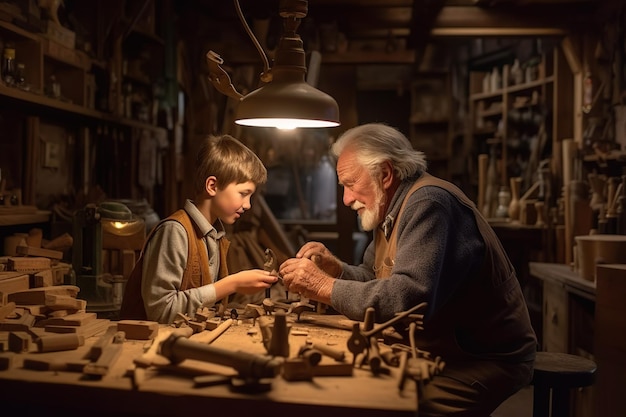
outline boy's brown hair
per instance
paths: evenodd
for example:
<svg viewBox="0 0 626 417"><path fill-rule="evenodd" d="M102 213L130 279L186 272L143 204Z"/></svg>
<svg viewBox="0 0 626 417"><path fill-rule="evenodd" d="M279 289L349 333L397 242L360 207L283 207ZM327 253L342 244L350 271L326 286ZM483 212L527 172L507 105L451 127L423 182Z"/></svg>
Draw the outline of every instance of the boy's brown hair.
<svg viewBox="0 0 626 417"><path fill-rule="evenodd" d="M215 176L217 180L217 186L222 189L233 183L237 184L252 181L257 187L267 182L267 171L263 164L256 154L242 143L230 135L214 136L210 135L203 138L203 143L200 145L196 161L195 188L195 193L202 193L205 187L205 181L210 176Z"/></svg>

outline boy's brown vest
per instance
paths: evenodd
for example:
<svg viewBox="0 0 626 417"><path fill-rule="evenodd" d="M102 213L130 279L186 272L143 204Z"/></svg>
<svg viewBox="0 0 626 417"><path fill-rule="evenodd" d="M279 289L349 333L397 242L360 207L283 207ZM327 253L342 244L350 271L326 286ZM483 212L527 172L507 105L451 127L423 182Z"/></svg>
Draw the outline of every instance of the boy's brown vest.
<svg viewBox="0 0 626 417"><path fill-rule="evenodd" d="M449 359L461 359L483 354L506 361L526 361L534 359L536 348L536 336L531 325L527 307L515 271L494 231L468 198L455 185L425 173L414 184L405 197L388 241L381 233L377 233L375 243L375 261L376 277L382 280L389 277L394 264L397 248L398 224L410 195L422 186L432 185L440 187L454 195L460 203L471 209L474 213L479 230L485 242L485 254L481 270L471 278L447 303L440 312L433 316L416 335L417 344L420 348L437 354ZM493 332L498 329L497 335Z"/></svg>
<svg viewBox="0 0 626 417"><path fill-rule="evenodd" d="M192 222L185 210L180 209L154 227L145 242L140 256L133 269L127 282L120 312L120 319L148 320L141 291L142 284L143 256L146 246L156 229L165 221L174 220L179 222L187 231L188 243L188 251L187 264L185 268L181 283L180 291L198 287L211 283L212 279L209 269L209 263L207 249L204 241L204 237ZM219 279L228 275L227 258L227 253L230 242L224 237L219 241L220 257Z"/></svg>

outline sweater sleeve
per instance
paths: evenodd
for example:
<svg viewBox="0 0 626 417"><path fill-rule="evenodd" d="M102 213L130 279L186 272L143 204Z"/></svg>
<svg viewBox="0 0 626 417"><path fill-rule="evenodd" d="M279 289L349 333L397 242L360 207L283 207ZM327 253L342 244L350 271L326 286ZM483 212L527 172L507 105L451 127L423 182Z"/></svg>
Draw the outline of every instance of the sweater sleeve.
<svg viewBox="0 0 626 417"><path fill-rule="evenodd" d="M375 307L377 321L386 321L399 312L407 310L423 301L428 303L425 321L440 308L466 278L477 269L482 261L484 244L477 227L474 215L470 209L460 204L455 197L439 187L427 186L419 189L409 197L404 213L395 226L399 228L396 258L390 278L376 280L373 272L374 242L369 245L362 265L356 266L344 265L343 279L335 282L330 301L336 310L354 320L362 320L367 307Z"/></svg>
<svg viewBox="0 0 626 417"><path fill-rule="evenodd" d="M187 263L188 247L187 234L183 226L175 221L166 221L156 231L146 246L143 265L142 294L148 319L162 323L171 323L179 312L184 314L193 315L200 306L211 305L217 301L213 284L181 291L183 273Z"/></svg>

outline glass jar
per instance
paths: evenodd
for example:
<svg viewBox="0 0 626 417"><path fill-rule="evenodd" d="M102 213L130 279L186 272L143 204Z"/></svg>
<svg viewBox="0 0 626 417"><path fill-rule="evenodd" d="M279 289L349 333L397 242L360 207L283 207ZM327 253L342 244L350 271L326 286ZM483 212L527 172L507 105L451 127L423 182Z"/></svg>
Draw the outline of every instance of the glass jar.
<svg viewBox="0 0 626 417"><path fill-rule="evenodd" d="M25 79L25 64L23 63L18 63L17 66L15 76L15 82L18 87L22 87L26 84Z"/></svg>
<svg viewBox="0 0 626 417"><path fill-rule="evenodd" d="M15 60L16 52L13 46L8 45L4 47L2 65L1 71L3 80L7 85L12 86L15 84L16 64Z"/></svg>

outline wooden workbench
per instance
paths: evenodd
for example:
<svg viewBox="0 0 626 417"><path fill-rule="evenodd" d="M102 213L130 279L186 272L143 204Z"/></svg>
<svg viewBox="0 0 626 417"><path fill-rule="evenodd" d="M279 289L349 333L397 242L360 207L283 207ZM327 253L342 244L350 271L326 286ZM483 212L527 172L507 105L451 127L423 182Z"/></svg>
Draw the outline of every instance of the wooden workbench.
<svg viewBox="0 0 626 417"><path fill-rule="evenodd" d="M407 416L416 414L417 398L415 383L407 382L401 393L397 386L397 368L390 368L390 374L374 376L368 368L354 368L352 376L333 377L317 376L310 381L287 381L280 375L271 379L271 388L268 392L250 394L234 392L226 385L194 388L193 375L212 373L233 375L234 369L193 360L185 360L169 373L149 368L144 382L134 389L131 377L134 366L133 359L141 355L149 346L150 341L128 340L123 343L123 352L111 371L100 380L87 380L82 373L28 370L21 367L25 358L52 358L62 361L75 361L85 357L97 336L88 339L84 345L75 350L52 353L23 353L16 356L11 370L0 371L0 414L5 415L62 415L66 417L74 415L88 416L109 415L123 416L138 415L191 416L200 413L212 414L214 410L227 411L230 416L250 415L257 416L369 416ZM351 363L352 357L346 344L350 331L303 323L292 323L289 339L291 357L295 357L300 347L308 341L327 345L346 352L346 361ZM266 355L258 325L239 321L213 342L213 346L257 354ZM351 323L342 316L333 316L336 321ZM325 356L322 363L335 360Z"/></svg>

